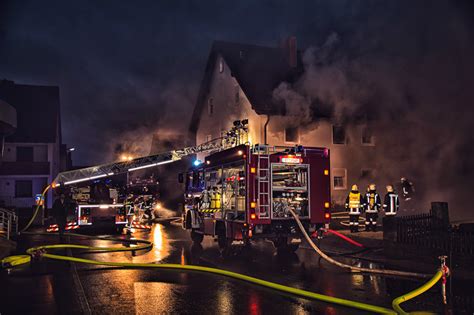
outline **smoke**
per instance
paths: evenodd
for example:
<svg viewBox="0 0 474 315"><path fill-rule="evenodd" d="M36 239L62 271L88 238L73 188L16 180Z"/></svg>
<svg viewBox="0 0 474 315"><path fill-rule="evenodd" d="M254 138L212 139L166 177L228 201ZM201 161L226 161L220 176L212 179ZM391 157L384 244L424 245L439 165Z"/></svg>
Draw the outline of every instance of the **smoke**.
<svg viewBox="0 0 474 315"><path fill-rule="evenodd" d="M330 32L323 44L305 50L302 58L305 71L299 80L293 84L283 83L274 91L274 99L285 102L288 116L292 117L292 124L310 129L322 119L327 119L336 124L350 125L367 124L376 136L376 165L367 165L375 170L380 183L397 183L403 175L415 183L419 210L427 211L430 201L449 201L452 218L459 219L473 218L465 209L471 198L469 191L473 183L474 167L473 140L472 131L474 90L472 86L474 69L474 50L471 23L457 7L438 4L425 10L426 18L416 15L405 14L399 24L385 25L384 32L376 32L369 23L360 27L355 33L345 37L335 32ZM361 147L360 157L366 148Z"/></svg>

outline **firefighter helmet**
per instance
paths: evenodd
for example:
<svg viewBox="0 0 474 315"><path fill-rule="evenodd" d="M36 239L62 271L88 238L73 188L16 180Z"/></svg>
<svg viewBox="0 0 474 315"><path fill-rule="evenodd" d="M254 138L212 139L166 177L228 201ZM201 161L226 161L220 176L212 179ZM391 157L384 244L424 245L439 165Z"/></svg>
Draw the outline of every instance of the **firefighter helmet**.
<svg viewBox="0 0 474 315"><path fill-rule="evenodd" d="M355 183L354 186L353 184L351 190L354 191L358 191L358 187Z"/></svg>
<svg viewBox="0 0 474 315"><path fill-rule="evenodd" d="M393 192L394 190L393 186L392 185L388 185L386 186L387 192Z"/></svg>
<svg viewBox="0 0 474 315"><path fill-rule="evenodd" d="M375 191L376 189L376 185L374 184L370 184L369 187L369 189Z"/></svg>

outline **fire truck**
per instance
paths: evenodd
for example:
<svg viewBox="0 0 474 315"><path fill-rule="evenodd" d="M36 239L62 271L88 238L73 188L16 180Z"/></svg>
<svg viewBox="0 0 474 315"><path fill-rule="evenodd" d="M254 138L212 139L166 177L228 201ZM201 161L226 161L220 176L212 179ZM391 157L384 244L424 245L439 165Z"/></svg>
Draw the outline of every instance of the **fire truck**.
<svg viewBox="0 0 474 315"><path fill-rule="evenodd" d="M222 251L235 242L247 245L253 240L262 239L271 240L277 249L296 250L301 242L301 235L295 221L288 210L292 209L298 215L306 229L310 232L320 231L328 225L330 218L330 158L328 149L298 146L292 147L276 147L264 145L241 145L206 156L204 163L188 172L185 178L186 191L183 215L183 227L189 231L194 242L200 243L205 235L215 237Z"/></svg>

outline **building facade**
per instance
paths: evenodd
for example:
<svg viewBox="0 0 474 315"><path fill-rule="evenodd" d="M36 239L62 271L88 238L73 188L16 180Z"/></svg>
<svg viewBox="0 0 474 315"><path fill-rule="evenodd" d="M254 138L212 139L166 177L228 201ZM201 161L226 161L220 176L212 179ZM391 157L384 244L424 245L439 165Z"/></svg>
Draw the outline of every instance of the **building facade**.
<svg viewBox="0 0 474 315"><path fill-rule="evenodd" d="M282 82L295 83L304 71L301 54L296 48L296 40L290 37L281 47L273 48L224 42L215 42L212 47L189 130L199 144L219 137L222 133L232 127L234 120L249 119L249 143L292 146L297 144L329 148L331 153L331 167L332 195L334 207L341 206L352 184L359 184L362 188L375 178L375 138L365 124L340 125L334 123L331 118L324 115L313 117L310 122L301 123L301 117L291 113L286 104L275 100L274 91ZM197 158L203 160L203 154Z"/></svg>
<svg viewBox="0 0 474 315"><path fill-rule="evenodd" d="M51 183L61 169L61 153L65 148L61 143L60 103L59 98L59 88L54 86L37 86L17 84L11 81L3 80L0 83L0 99L6 102L15 108L17 113L17 129L9 136L5 137L4 151L0 164L0 200L4 206L20 209L25 208L31 209L35 204L35 196L41 193L46 186ZM52 207L53 197L49 192L45 202L46 207Z"/></svg>

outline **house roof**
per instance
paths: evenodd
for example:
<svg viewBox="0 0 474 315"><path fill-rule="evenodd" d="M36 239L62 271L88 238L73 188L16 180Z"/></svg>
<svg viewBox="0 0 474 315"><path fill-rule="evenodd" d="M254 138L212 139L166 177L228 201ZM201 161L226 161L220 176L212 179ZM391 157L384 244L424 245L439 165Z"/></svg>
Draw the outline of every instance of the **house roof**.
<svg viewBox="0 0 474 315"><path fill-rule="evenodd" d="M60 124L59 86L39 86L16 84L12 81L4 80L0 80L0 98L14 107L17 112L17 130L11 135L6 137L5 141L10 142L37 143L54 143L57 139L61 143Z"/></svg>
<svg viewBox="0 0 474 315"><path fill-rule="evenodd" d="M290 67L288 60L288 50L282 48L266 47L221 41L215 41L212 46L208 59L191 121L190 130L195 134L198 128L201 115L211 84L213 71L219 56L221 56L229 67L232 75L236 79L249 101L253 109L259 114L277 115L286 113L284 104L275 102L272 96L275 88L282 82L293 82L300 76L303 71L301 56L300 52L297 53L297 67Z"/></svg>

